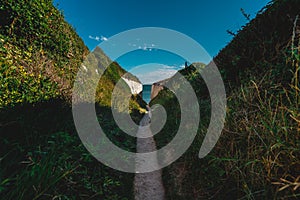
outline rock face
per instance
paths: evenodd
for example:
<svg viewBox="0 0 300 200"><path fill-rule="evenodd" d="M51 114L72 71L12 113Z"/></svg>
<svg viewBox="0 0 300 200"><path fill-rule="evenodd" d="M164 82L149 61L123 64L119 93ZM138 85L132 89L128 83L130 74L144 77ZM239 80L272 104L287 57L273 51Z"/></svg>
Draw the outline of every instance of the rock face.
<svg viewBox="0 0 300 200"><path fill-rule="evenodd" d="M170 78L159 81L152 84L151 93L151 100L157 96L160 91L164 89L167 82L172 79L175 75L171 77ZM188 70L194 68L200 69L205 67L207 65L205 64L200 62L196 62L189 65L188 66L188 62L185 62L185 69L180 70L176 73L181 73L182 71L187 69Z"/></svg>
<svg viewBox="0 0 300 200"><path fill-rule="evenodd" d="M167 79L160 81L152 84L151 93L151 100L156 97L159 92L160 91L164 89L164 87L165 83L170 79Z"/></svg>
<svg viewBox="0 0 300 200"><path fill-rule="evenodd" d="M158 84L160 83L155 83L152 85L151 92L151 100L155 97L156 97L160 90L161 91L163 89L163 85Z"/></svg>
<svg viewBox="0 0 300 200"><path fill-rule="evenodd" d="M122 79L126 82L130 89L132 94L140 94L142 92L143 88L142 84L138 82L131 80L130 80L126 78L122 77Z"/></svg>

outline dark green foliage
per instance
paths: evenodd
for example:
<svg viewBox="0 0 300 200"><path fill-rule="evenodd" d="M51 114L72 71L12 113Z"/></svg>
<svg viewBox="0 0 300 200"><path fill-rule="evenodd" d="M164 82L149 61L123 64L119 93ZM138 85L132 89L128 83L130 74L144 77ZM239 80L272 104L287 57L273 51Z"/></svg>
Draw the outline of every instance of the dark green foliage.
<svg viewBox="0 0 300 200"><path fill-rule="evenodd" d="M37 0L25 1L18 0L16 1L8 0L0 1L0 11L3 15L1 16L3 20L0 24L0 93L0 107L10 106L22 103L33 103L58 97L66 99L70 99L72 85L74 80L74 77L88 50L77 34L69 24L65 22L64 18L60 12L53 6L51 0L45 0L41 1Z"/></svg>
<svg viewBox="0 0 300 200"><path fill-rule="evenodd" d="M133 174L125 174L109 168L94 159L82 144L76 132L72 116L70 103L72 95L72 89L76 73L89 52L87 48L72 27L66 23L62 14L52 4L53 0L2 0L0 4L0 199L124 199L132 199ZM105 72L98 85L97 101L96 108L99 123L106 134L120 147L135 152L135 139L128 137L115 125L110 108L110 96L115 84L126 71L116 63L112 63ZM102 68L111 62L99 47L92 56L93 70ZM136 102L142 102L139 96L132 96L130 107L132 117L137 123L142 116L140 105Z"/></svg>
<svg viewBox="0 0 300 200"><path fill-rule="evenodd" d="M24 0L26 1L18 0L5 0L0 2L0 9L3 14L3 18L6 19L5 23L0 24L0 33L5 36L15 45L23 49L29 49L34 47L43 49L52 60L58 58L62 63L68 61L68 54L79 54L83 55L83 51L86 51L83 41L79 39L76 33L71 26L64 21L64 17L62 15L53 5L51 0Z"/></svg>
<svg viewBox="0 0 300 200"><path fill-rule="evenodd" d="M238 84L245 80L246 74L256 76L265 73L272 68L274 75L281 73L282 77L277 77L277 81L288 82L291 78L293 74L289 70L282 67L280 63L285 63L287 54L286 49L287 45L291 45L290 42L293 32L293 24L296 17L300 12L299 0L292 0L284 1L276 0L270 3L259 12L255 18L242 28L229 44L223 49L219 53L214 59L220 71L223 72L223 76L226 77L226 85L233 84ZM298 45L296 40L294 45Z"/></svg>
<svg viewBox="0 0 300 200"><path fill-rule="evenodd" d="M299 96L300 80L299 58L300 38L300 0L278 0L269 4L251 21L238 32L232 42L223 49L214 59L223 77L227 94L227 115L224 129L218 142L211 153L203 159L198 159L198 153L208 125L210 116L210 101L204 82L194 68L190 67L180 71L191 84L197 94L200 105L201 121L198 134L193 144L181 158L163 170L163 177L169 199L298 199L300 195L299 171L300 167L300 115L299 111L300 103ZM167 90L162 90L151 103L164 105L172 122L171 126L167 123L161 133L155 136L157 143L165 145L165 141L170 141L177 130L173 128L177 121L178 106L174 101Z"/></svg>
<svg viewBox="0 0 300 200"><path fill-rule="evenodd" d="M59 100L52 100L48 102L39 103L34 106L30 104L16 107L12 109L7 108L1 111L0 141L0 163L1 167L0 174L0 196L5 199L51 199L58 196L62 199L132 199L132 193L133 174L128 174L122 173L105 166L93 158L89 152L84 147L76 133L72 118L71 107L63 101ZM135 140L126 138L124 133L117 129L111 114L110 108L101 107L97 106L98 119L101 126L105 133L120 147L129 150L134 151L135 145Z"/></svg>

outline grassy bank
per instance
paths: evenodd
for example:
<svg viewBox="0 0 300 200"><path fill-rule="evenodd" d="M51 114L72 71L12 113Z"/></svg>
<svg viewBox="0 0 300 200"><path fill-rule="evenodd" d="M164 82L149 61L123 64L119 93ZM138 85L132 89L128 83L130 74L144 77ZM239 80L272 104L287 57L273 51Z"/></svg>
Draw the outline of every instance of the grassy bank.
<svg viewBox="0 0 300 200"><path fill-rule="evenodd" d="M238 31L232 42L221 51L214 59L220 70L225 84L227 95L227 113L225 125L221 137L211 153L203 159L198 159L198 153L207 128L210 116L210 101L203 79L191 68L180 71L191 83L198 97L200 105L201 121L198 133L193 144L183 156L171 165L164 169L164 183L167 189L168 199L297 199L300 195L299 171L300 167L300 149L299 76L299 64L300 60L299 53L299 21L297 17L299 13L299 1L274 1L261 11L254 20L250 21L242 30ZM175 97L171 92L164 90L151 102L152 105L157 103L163 105L168 113L168 121L162 132L156 136L156 141L162 147L173 138L177 130L174 124L180 124L180 110Z"/></svg>
<svg viewBox="0 0 300 200"><path fill-rule="evenodd" d="M125 174L109 168L99 162L89 154L81 142L75 129L71 109L72 87L79 68L89 54L92 65L88 66L88 70L101 70L111 62L101 49L97 49L92 55L73 28L66 22L62 13L54 7L52 0L13 1L6 0L0 2L0 141L0 193L1 199L133 199L132 192L133 174ZM98 84L97 89L95 106L99 123L109 138L122 148L133 151L135 150L135 138L126 137L114 122L110 108L111 93L115 85L123 74L127 72L116 63L112 63L105 72ZM137 123L142 116L143 102L139 96L133 96L130 101L130 114ZM137 79L128 73L127 78Z"/></svg>
<svg viewBox="0 0 300 200"><path fill-rule="evenodd" d="M12 123L1 128L1 148L1 157L0 190L1 198L6 199L97 199L132 199L133 188L132 190L133 174L128 174L117 171L105 166L95 159L84 147L77 134L73 123L71 110L70 106L61 101L49 101L34 106L30 105L14 108L5 112L1 111L1 118L8 116L16 121L13 122L8 119L1 119L2 122ZM117 129L111 114L110 108L98 107L98 120L105 133L120 147L129 150L134 151L136 141L132 138L125 138L121 130Z"/></svg>

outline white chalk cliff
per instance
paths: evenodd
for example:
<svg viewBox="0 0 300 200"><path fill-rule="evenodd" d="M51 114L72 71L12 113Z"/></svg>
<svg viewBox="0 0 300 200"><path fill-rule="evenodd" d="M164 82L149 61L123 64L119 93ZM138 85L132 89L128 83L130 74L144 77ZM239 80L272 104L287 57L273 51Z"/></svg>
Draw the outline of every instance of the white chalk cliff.
<svg viewBox="0 0 300 200"><path fill-rule="evenodd" d="M131 80L130 80L126 78L122 77L122 79L126 82L130 89L132 94L139 94L141 93L143 89L143 85L141 83Z"/></svg>

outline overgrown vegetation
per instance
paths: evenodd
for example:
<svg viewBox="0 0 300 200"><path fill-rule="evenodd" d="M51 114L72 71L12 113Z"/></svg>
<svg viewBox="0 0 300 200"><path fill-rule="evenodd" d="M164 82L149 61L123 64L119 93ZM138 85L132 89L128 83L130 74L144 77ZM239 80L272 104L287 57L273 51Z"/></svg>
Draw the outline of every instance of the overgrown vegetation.
<svg viewBox="0 0 300 200"><path fill-rule="evenodd" d="M201 122L196 140L186 153L179 160L163 170L163 177L169 199L297 199L300 195L300 112L299 84L300 40L300 5L298 0L275 0L269 4L249 23L236 33L231 43L222 50L215 59L223 77L226 86L228 106L225 127L219 141L213 150L206 158L199 160L197 156L210 118L210 102L204 82L192 66L180 71L192 85L200 102ZM34 0L28 1L14 0L2 0L0 4L0 164L0 196L4 199L133 199L133 174L125 174L111 169L98 162L87 152L77 136L73 122L70 105L71 91L77 71L88 54L90 55L88 73L107 65L112 61L98 48L92 55L71 26L65 22L63 15L52 4L52 0ZM124 134L115 123L110 109L111 92L115 85L126 72L116 63L112 63L105 72L98 85L96 96L96 108L99 123L109 138L117 145L129 151L135 151L135 139ZM180 123L181 114L177 100L169 90L163 90L150 104L163 104L168 113L167 122L161 133L155 136L159 148L165 146L174 136ZM136 123L140 120L145 104L139 96L133 96L130 102L131 114ZM135 77L127 73L125 77L138 81ZM121 112L124 105L118 105ZM124 90L129 89L123 82ZM244 16L248 18L247 14L243 11Z"/></svg>
<svg viewBox="0 0 300 200"><path fill-rule="evenodd" d="M128 94L130 95L130 89L126 83L120 78L123 77L140 83L139 79L130 73L127 73L124 69L119 66L119 64L110 60L99 47L96 47L94 51L90 53L84 61L82 65L86 68L86 73L82 74L83 77L79 77L81 81L85 81L90 80L85 84L93 85L97 85L97 88L95 96L96 101L99 105L104 106L111 107L112 96L112 92L116 84L120 81L119 85L122 89L117 90L120 94L117 95L124 97ZM145 103L142 103L142 100L139 95L136 95L131 97L130 104L130 108L134 109L142 113L146 110L142 109L145 108ZM121 111L125 111L124 110L125 105L121 104L123 102L118 102L119 104L115 106ZM99 81L99 73L103 73L103 74ZM82 96L87 92L82 91ZM87 97L81 97L84 98L89 98Z"/></svg>
<svg viewBox="0 0 300 200"><path fill-rule="evenodd" d="M1 135L1 146L0 150L1 154L0 189L1 198L6 199L98 199L132 199L132 188L133 174L127 174L117 171L105 166L95 159L85 148L76 133L71 114L70 107L63 101L57 100L57 101L45 103L40 103L34 106L30 105L15 108L9 115L1 116L1 123L4 117L9 117L8 121L19 119L15 123L9 126L1 127L4 135ZM117 129L110 112L110 108L98 107L98 120L105 133L120 147L129 150L134 150L135 146L135 140L128 138L123 138L121 130ZM46 112L40 112L43 108Z"/></svg>
<svg viewBox="0 0 300 200"><path fill-rule="evenodd" d="M74 30L64 19L63 14L53 6L52 0L40 0L22 1L2 0L0 4L0 193L1 199L132 199L133 188L132 190L133 175L122 173L107 167L97 161L89 154L81 143L75 129L70 105L74 80L79 68L89 53L87 48ZM126 73L117 63L112 63L105 72L98 85L96 100L96 108L99 122L105 133L120 147L131 151L135 150L135 138L125 138L125 134L115 125L110 108L111 93L119 78ZM140 105L145 106L139 96L133 96L130 102L130 109L132 117L137 123L140 119L143 110ZM107 65L112 61L98 48L98 52L93 54L95 63L94 70ZM137 79L128 73L127 78Z"/></svg>
<svg viewBox="0 0 300 200"><path fill-rule="evenodd" d="M32 103L59 97L69 100L71 93L71 89L75 75L80 64L83 60L88 51L83 42L71 26L65 22L63 16L52 4L52 0L34 1L19 1L5 0L0 3L1 20L0 25L0 63L1 67L0 71L1 81L0 85L1 97L0 107L9 106L21 103Z"/></svg>
<svg viewBox="0 0 300 200"><path fill-rule="evenodd" d="M300 2L295 0L274 1L267 5L257 16L238 32L232 42L221 51L214 59L220 69L226 86L228 106L225 127L219 140L212 152L202 160L198 159L198 153L208 125L210 100L207 96L207 90L195 90L200 102L201 114L201 123L199 129L199 133L190 149L179 160L163 170L163 177L169 199L298 199L300 195L300 114L299 110L300 102L299 98L300 84L299 80L300 44ZM180 119L179 107L170 92L163 90L150 104L160 103L167 109L169 120L175 122ZM157 143L163 147L176 133L176 127L167 124L160 135L156 136ZM179 72L185 75L194 87L203 89L204 83L199 74L195 75L191 68Z"/></svg>

